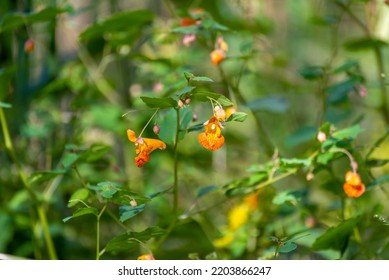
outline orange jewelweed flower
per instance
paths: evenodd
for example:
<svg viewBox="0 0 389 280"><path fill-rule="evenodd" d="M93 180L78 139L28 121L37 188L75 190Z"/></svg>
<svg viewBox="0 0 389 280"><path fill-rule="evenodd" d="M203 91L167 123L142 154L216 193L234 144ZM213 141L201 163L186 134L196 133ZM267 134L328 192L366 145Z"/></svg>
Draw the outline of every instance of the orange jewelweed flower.
<svg viewBox="0 0 389 280"><path fill-rule="evenodd" d="M225 58L225 52L221 49L215 49L215 50L211 52L210 56L211 62L215 65L217 65L221 63Z"/></svg>
<svg viewBox="0 0 389 280"><path fill-rule="evenodd" d="M151 254L145 254L140 256L136 259L139 260L155 260L154 256Z"/></svg>
<svg viewBox="0 0 389 280"><path fill-rule="evenodd" d="M345 176L345 182L343 186L344 192L345 192L347 196L357 198L361 196L365 191L365 185L363 184L359 174L355 172L349 171L348 171Z"/></svg>
<svg viewBox="0 0 389 280"><path fill-rule="evenodd" d="M197 20L193 18L189 17L183 17L185 18L181 18L180 26L185 27L195 25L197 24Z"/></svg>
<svg viewBox="0 0 389 280"><path fill-rule="evenodd" d="M35 46L35 44L34 40L30 38L31 39L26 40L24 45L24 49L26 53L30 53L34 50Z"/></svg>
<svg viewBox="0 0 389 280"><path fill-rule="evenodd" d="M221 129L223 128L217 117L213 116L209 119L209 120L204 123L205 131L199 134L198 139L199 143L205 148L209 150L216 150L222 147L224 143L224 136L221 135Z"/></svg>
<svg viewBox="0 0 389 280"><path fill-rule="evenodd" d="M137 157L135 157L135 162L138 167L141 167L150 160L149 154L155 150L158 149L164 150L166 148L166 144L163 141L156 139L137 137L136 136L135 132L129 129L128 128L127 133L128 139L135 144L135 151L137 155Z"/></svg>

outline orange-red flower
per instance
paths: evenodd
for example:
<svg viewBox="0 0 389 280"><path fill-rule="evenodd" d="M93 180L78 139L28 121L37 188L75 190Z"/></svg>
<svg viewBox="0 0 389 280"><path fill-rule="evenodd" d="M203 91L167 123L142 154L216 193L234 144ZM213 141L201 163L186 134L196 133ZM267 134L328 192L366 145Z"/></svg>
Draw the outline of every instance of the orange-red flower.
<svg viewBox="0 0 389 280"><path fill-rule="evenodd" d="M343 186L344 192L345 192L347 196L356 198L361 196L365 191L365 186L362 181L359 174L357 173L352 171L348 171L345 176L345 182Z"/></svg>
<svg viewBox="0 0 389 280"><path fill-rule="evenodd" d="M145 254L140 256L136 259L141 260L155 260L154 256L151 254Z"/></svg>
<svg viewBox="0 0 389 280"><path fill-rule="evenodd" d="M30 53L34 50L35 46L35 44L34 40L30 38L31 39L26 40L24 45L24 49L26 53Z"/></svg>
<svg viewBox="0 0 389 280"><path fill-rule="evenodd" d="M222 147L224 143L224 136L221 135L221 129L223 128L217 117L213 116L212 116L209 120L204 123L205 131L199 134L198 139L201 145L207 149L212 150L216 150Z"/></svg>
<svg viewBox="0 0 389 280"><path fill-rule="evenodd" d="M161 149L162 150L166 148L166 144L163 141L156 139L137 137L136 136L135 132L129 129L128 128L127 133L128 139L135 144L135 151L137 155L137 157L135 157L135 162L138 167L141 167L150 160L149 154L155 150L157 149Z"/></svg>
<svg viewBox="0 0 389 280"><path fill-rule="evenodd" d="M225 52L223 50L219 49L216 49L212 51L210 55L211 62L215 65L217 65L221 63L224 60L225 56Z"/></svg>

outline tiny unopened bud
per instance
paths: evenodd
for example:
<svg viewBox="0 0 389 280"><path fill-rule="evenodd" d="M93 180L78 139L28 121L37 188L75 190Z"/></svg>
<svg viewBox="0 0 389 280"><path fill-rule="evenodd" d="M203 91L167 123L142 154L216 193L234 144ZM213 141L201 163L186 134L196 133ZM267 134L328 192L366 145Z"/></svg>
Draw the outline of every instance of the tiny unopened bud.
<svg viewBox="0 0 389 280"><path fill-rule="evenodd" d="M153 132L157 135L158 135L160 131L160 127L156 122L153 127Z"/></svg>
<svg viewBox="0 0 389 280"><path fill-rule="evenodd" d="M361 85L360 87L359 85L358 92L359 96L362 97L366 97L368 94L367 88L365 86Z"/></svg>
<svg viewBox="0 0 389 280"><path fill-rule="evenodd" d="M31 39L26 40L25 44L24 45L24 49L26 53L31 53L34 49L35 45L34 40L30 38Z"/></svg>
<svg viewBox="0 0 389 280"><path fill-rule="evenodd" d="M181 100L182 99L178 100L178 107L182 108L184 105L183 101Z"/></svg>
<svg viewBox="0 0 389 280"><path fill-rule="evenodd" d="M193 113L192 121L194 122L198 120L198 115L195 113Z"/></svg>
<svg viewBox="0 0 389 280"><path fill-rule="evenodd" d="M308 172L306 176L306 180L308 181L312 181L310 180L314 179L314 174L312 172Z"/></svg>
<svg viewBox="0 0 389 280"><path fill-rule="evenodd" d="M153 90L157 93L161 92L162 91L164 86L161 82L158 82L154 84Z"/></svg>
<svg viewBox="0 0 389 280"><path fill-rule="evenodd" d="M136 207L138 205L135 199L133 199L130 201L130 205L133 207Z"/></svg>
<svg viewBox="0 0 389 280"><path fill-rule="evenodd" d="M321 143L324 143L322 142L326 141L327 137L325 133L321 131L320 130L317 136L317 140Z"/></svg>
<svg viewBox="0 0 389 280"><path fill-rule="evenodd" d="M190 104L191 100L189 97L185 99L185 104L188 105Z"/></svg>

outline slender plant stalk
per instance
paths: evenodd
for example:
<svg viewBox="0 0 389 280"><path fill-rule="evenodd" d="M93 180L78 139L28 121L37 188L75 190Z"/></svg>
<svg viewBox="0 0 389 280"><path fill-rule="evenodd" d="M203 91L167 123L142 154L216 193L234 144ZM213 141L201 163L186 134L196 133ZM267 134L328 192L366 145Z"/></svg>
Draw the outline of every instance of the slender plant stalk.
<svg viewBox="0 0 389 280"><path fill-rule="evenodd" d="M22 182L23 186L28 193L36 209L37 215L43 229L43 233L48 252L49 258L53 260L57 259L57 257L54 245L49 229L49 227L44 207L41 202L37 197L28 181L25 173L15 154L14 148L11 139L5 115L3 110L0 106L0 121L4 138L5 147L9 154L12 160L16 166L18 174Z"/></svg>
<svg viewBox="0 0 389 280"><path fill-rule="evenodd" d="M100 212L97 217L96 230L96 260L99 260L101 255L100 248L100 219L106 208L106 205L104 205L104 206Z"/></svg>

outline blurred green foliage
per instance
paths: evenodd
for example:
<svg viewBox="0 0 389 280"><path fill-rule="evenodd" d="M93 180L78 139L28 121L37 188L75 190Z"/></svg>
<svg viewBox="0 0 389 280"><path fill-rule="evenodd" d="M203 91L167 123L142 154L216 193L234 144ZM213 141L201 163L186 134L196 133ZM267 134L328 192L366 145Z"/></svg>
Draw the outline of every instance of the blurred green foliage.
<svg viewBox="0 0 389 280"><path fill-rule="evenodd" d="M0 252L11 256L38 259L134 259L143 254L152 254L159 259L389 259L388 201L389 163L389 82L388 78L389 6L382 0L278 1L265 0L235 1L224 0L210 1L127 1L31 0L27 1L1 1L0 6L0 167ZM200 145L198 137L217 106L223 107L226 112L233 106L238 111L222 121L224 146L211 152ZM155 150L142 168L135 166L136 149L144 140L128 141L126 129L132 129L138 137L160 139L167 144L166 150ZM366 189L361 197L348 198L343 189L346 171L358 172ZM210 60L210 53L219 47L225 55L220 64ZM158 136L153 133L153 125L158 125Z"/></svg>

